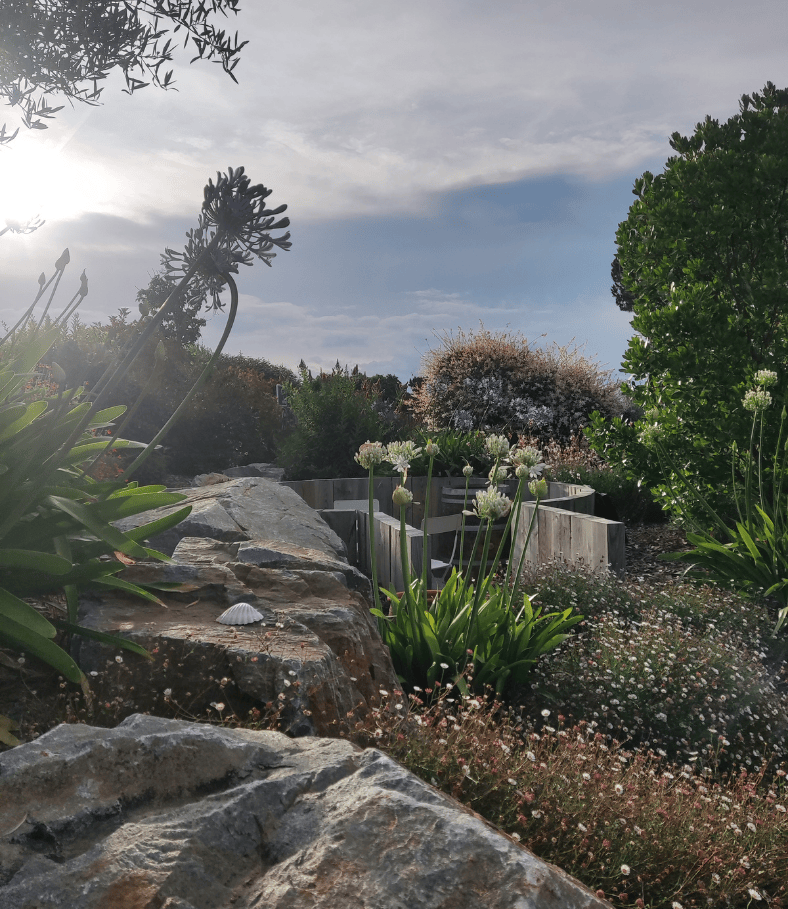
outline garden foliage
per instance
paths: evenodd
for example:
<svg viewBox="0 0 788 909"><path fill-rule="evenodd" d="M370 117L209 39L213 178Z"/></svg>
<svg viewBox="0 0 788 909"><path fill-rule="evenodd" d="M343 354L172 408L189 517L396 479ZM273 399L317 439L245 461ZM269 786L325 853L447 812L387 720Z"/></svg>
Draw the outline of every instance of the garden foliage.
<svg viewBox="0 0 788 909"><path fill-rule="evenodd" d="M627 402L610 376L601 372L593 362L568 348L535 349L522 335L503 332L493 333L482 328L477 332L440 335L441 347L427 353L422 363L423 381L415 391L411 407L417 418L430 429L445 428L533 434L543 443L551 439L567 441L587 424L591 413L597 411L611 417L628 413Z"/></svg>
<svg viewBox="0 0 788 909"><path fill-rule="evenodd" d="M390 407L381 410L378 404L378 390L375 384L365 381L337 363L333 370L313 378L304 365L300 372L300 382L286 384L287 403L295 416L296 426L280 447L278 463L286 469L288 479L303 479L364 476L365 471L354 459L360 446L369 439L392 440L398 432L398 422Z"/></svg>
<svg viewBox="0 0 788 909"><path fill-rule="evenodd" d="M751 420L740 404L757 371L769 368L783 378L788 372L788 205L788 91L768 83L763 92L741 98L740 112L723 124L708 117L688 138L674 132L670 143L675 152L659 176L646 172L635 183L636 200L616 233L621 287L631 294L635 316L631 324L635 330L622 365L635 379L626 392L647 420L630 425L601 412L594 419L589 433L595 448L653 491L679 521L684 511L709 526L702 509L675 472L679 468L693 488L700 491L715 509L729 519L735 514L732 492L731 459L735 442L740 451L748 447ZM640 440L641 431L657 417L662 441L676 469L667 469ZM773 452L779 429L778 420L765 427L764 452ZM775 400L777 413L788 400L785 382ZM743 485L744 475L739 470L734 479Z"/></svg>

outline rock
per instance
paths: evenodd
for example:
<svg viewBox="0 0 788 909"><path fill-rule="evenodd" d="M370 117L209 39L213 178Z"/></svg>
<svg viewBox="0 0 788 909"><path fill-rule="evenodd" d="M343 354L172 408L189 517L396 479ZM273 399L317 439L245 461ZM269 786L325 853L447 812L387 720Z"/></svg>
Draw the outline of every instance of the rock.
<svg viewBox="0 0 788 909"><path fill-rule="evenodd" d="M273 480L278 482L283 479L285 472L284 468L275 467L269 463L254 463L244 466L227 468L222 471L226 476L234 478L249 477L260 477Z"/></svg>
<svg viewBox="0 0 788 909"><path fill-rule="evenodd" d="M194 477L190 484L193 487L200 487L217 485L228 482L230 478L223 473L213 472L215 473L201 474Z"/></svg>
<svg viewBox="0 0 788 909"><path fill-rule="evenodd" d="M388 650L383 644L369 606L369 582L359 571L340 558L278 541L227 543L201 538L185 538L176 546L173 563L139 561L119 576L138 585L180 585L180 592L157 591L166 609L118 590L80 595L79 623L85 627L130 638L152 652L152 661L131 653L121 654L122 664L115 664L115 650L94 640L74 636L71 653L85 672L97 674L101 703L119 699L125 714L134 709L159 712L166 707L164 692L170 690L169 700L195 716L219 701L243 717L251 708L262 709L268 702L280 705L287 730L296 735L323 735L361 719L380 699L379 690L399 687ZM215 621L222 612L239 601L248 602L264 615L263 623L228 627Z"/></svg>
<svg viewBox="0 0 788 909"><path fill-rule="evenodd" d="M130 529L177 510L188 504L192 506L192 513L176 527L150 540L151 546L170 555L182 537L205 537L224 542L238 542L256 540L273 540L320 552L333 558L347 556L344 543L312 509L292 490L275 482L261 478L240 478L201 487L180 489L186 498L182 504L155 510L120 521L117 526L122 529Z"/></svg>
<svg viewBox="0 0 788 909"><path fill-rule="evenodd" d="M135 714L115 729L62 724L33 742L0 754L0 909L154 909L224 909L228 907L388 909L419 907L466 909L602 909L608 905L562 871L546 863L375 749L361 750L338 739L289 739L279 733L220 728Z"/></svg>

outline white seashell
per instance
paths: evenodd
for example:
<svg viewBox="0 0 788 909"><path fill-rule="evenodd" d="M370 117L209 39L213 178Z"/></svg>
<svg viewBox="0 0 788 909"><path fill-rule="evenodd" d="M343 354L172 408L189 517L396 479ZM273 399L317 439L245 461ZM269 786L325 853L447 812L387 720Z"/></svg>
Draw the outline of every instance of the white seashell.
<svg viewBox="0 0 788 909"><path fill-rule="evenodd" d="M216 619L217 622L227 625L243 625L253 623L261 620L265 617L248 603L240 602L229 608Z"/></svg>

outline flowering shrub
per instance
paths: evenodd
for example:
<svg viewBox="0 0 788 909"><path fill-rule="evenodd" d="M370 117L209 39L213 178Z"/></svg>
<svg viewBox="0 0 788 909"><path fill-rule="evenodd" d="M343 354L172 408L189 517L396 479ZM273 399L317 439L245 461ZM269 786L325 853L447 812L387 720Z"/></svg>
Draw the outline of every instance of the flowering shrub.
<svg viewBox="0 0 788 909"><path fill-rule="evenodd" d="M593 362L566 348L544 350L532 349L525 337L505 333L492 333L482 329L476 333L445 334L441 339L442 347L426 354L422 365L424 380L416 390L411 405L417 417L430 428L447 427L463 431L486 430L533 433L541 442L551 438L567 440L586 424L592 411L597 410L611 417L627 412L627 403L608 374L602 374Z"/></svg>

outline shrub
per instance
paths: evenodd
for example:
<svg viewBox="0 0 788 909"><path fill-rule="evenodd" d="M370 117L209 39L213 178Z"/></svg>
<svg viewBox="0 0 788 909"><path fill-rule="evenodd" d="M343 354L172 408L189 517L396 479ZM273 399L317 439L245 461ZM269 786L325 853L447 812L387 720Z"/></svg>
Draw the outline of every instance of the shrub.
<svg viewBox="0 0 788 909"><path fill-rule="evenodd" d="M301 370L299 383L287 383L286 388L288 402L297 422L295 429L284 441L279 452L278 463L285 468L289 479L302 479L365 476L365 471L354 459L361 444L369 440L388 442L393 439L397 430L396 424L378 412L373 387L360 381L337 363L332 372L312 378L304 365Z"/></svg>
<svg viewBox="0 0 788 909"><path fill-rule="evenodd" d="M774 370L784 380L788 361L785 315L788 305L788 258L784 240L788 226L788 212L783 202L788 180L788 91L768 83L762 93L742 96L739 113L722 123L707 117L688 138L674 132L669 143L675 152L658 176L646 171L634 184L636 199L616 234L621 285L634 301L634 332L622 365L635 379L628 393L650 420L632 427L601 417L593 425L594 446L648 484L681 521L683 506L697 523L709 526L702 508L685 497L676 499L678 470L720 513L731 510L731 455L734 442L741 452L747 448L751 423L740 403L758 369ZM641 440L641 430L657 419L674 468L658 459ZM764 429L764 452L773 453L779 429L777 419ZM784 383L775 396L776 410L788 402L788 386Z"/></svg>
<svg viewBox="0 0 788 909"><path fill-rule="evenodd" d="M281 411L276 401L275 386L295 378L291 371L262 359L223 355L218 359L212 376L189 403L179 421L167 436L166 447L140 469L139 478L146 482L164 482L169 475L191 476L241 465L275 459L281 431ZM162 340L164 359L157 364L156 355L158 340L154 335L143 348L137 360L115 390L113 399L131 408L153 375L154 379L140 405L124 428L124 434L138 441L149 442L175 410L208 363L212 353L202 345L183 345L176 337ZM128 310L122 310L105 325L85 326L75 322L59 344L79 364L98 364L98 373L107 361L134 343L147 323L145 319L127 323Z"/></svg>
<svg viewBox="0 0 788 909"><path fill-rule="evenodd" d="M546 350L532 349L528 341L518 334L492 333L483 328L475 333L443 334L439 349L428 352L422 363L424 380L415 391L411 406L416 416L430 428L447 427L466 431L475 430L530 433L544 442L553 439L566 442L588 422L589 416L595 409L611 417L627 412L627 403L608 374L602 374L593 362L566 347Z"/></svg>

